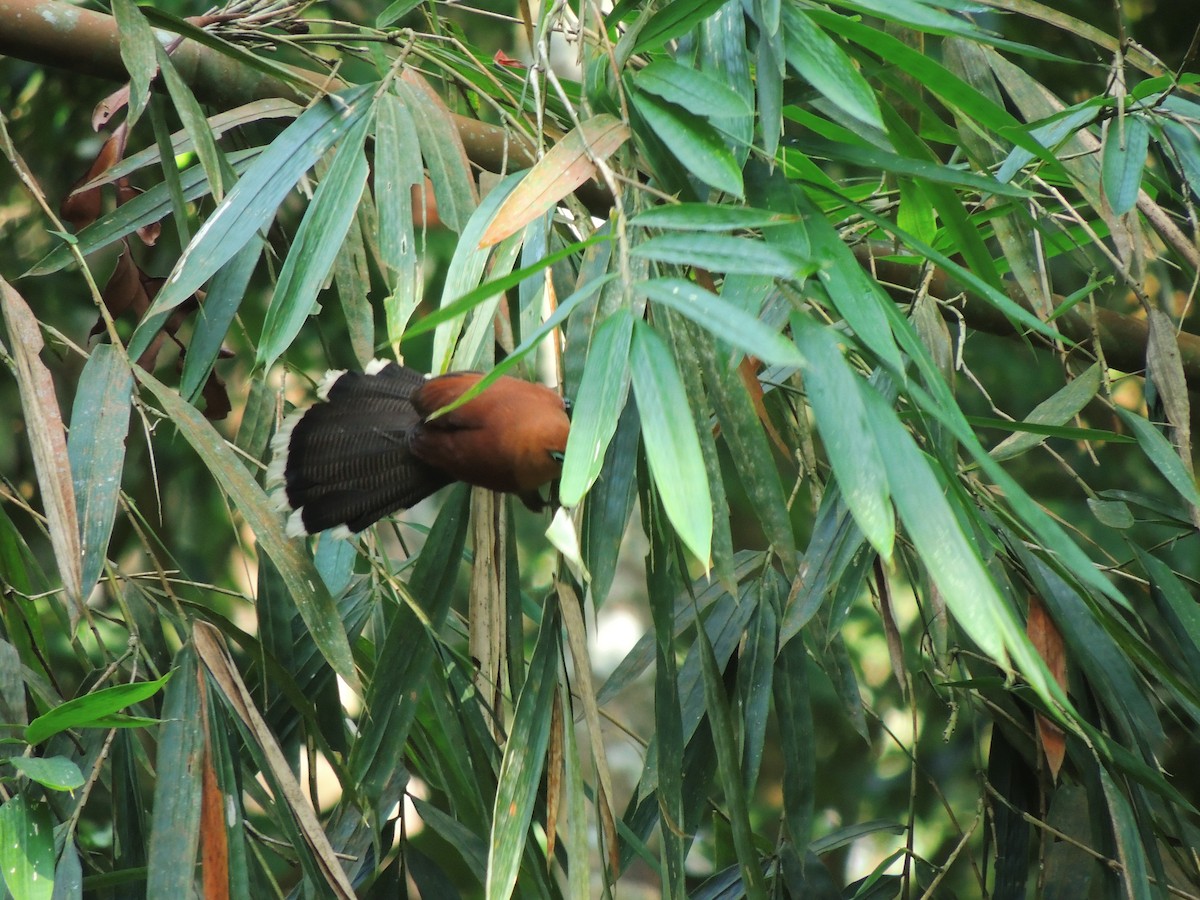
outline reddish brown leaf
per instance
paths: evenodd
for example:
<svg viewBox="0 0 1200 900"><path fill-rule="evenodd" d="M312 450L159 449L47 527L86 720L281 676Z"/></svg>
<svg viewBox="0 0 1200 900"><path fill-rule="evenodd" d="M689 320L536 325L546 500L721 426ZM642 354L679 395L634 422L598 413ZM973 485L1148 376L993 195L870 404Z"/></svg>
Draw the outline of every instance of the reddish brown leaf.
<svg viewBox="0 0 1200 900"><path fill-rule="evenodd" d="M99 131L108 124L112 117L128 105L130 92L130 84L126 83L98 103L93 111L91 123L94 130Z"/></svg>
<svg viewBox="0 0 1200 900"><path fill-rule="evenodd" d="M104 144L86 174L75 182L75 186L61 205L60 214L77 232L96 220L101 212L102 199L100 187L96 187L83 190L78 189L117 163L123 156L126 143L127 129L121 124Z"/></svg>
<svg viewBox="0 0 1200 900"><path fill-rule="evenodd" d="M224 808L225 804L212 763L212 748L207 711L205 677L202 670L197 672L205 740L205 750L202 767L202 795L200 832L203 893L205 900L229 900L229 867L228 834L225 824Z"/></svg>
<svg viewBox="0 0 1200 900"><path fill-rule="evenodd" d="M1061 633L1038 596L1030 594L1029 599L1029 610L1027 624L1027 634L1052 675L1065 693L1067 687L1067 664L1063 639ZM1058 726L1039 712L1036 716L1036 725L1041 744L1051 774L1056 782L1065 756L1065 735Z"/></svg>

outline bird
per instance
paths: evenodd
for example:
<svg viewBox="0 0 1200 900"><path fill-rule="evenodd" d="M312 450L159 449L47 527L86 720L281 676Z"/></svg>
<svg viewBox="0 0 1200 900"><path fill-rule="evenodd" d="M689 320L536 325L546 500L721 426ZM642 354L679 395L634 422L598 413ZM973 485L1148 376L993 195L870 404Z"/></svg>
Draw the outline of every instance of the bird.
<svg viewBox="0 0 1200 900"><path fill-rule="evenodd" d="M539 488L560 478L570 425L568 406L556 390L509 376L499 376L476 397L440 416L433 415L455 401L485 376L477 371L460 371L432 377L391 360L374 360L361 371L329 371L317 390L321 401L286 418L271 441L272 457L265 480L278 508L288 513L287 533L293 537L334 529L337 537L360 532L383 517L412 506L444 486L457 481L516 495L534 512L547 507Z"/></svg>

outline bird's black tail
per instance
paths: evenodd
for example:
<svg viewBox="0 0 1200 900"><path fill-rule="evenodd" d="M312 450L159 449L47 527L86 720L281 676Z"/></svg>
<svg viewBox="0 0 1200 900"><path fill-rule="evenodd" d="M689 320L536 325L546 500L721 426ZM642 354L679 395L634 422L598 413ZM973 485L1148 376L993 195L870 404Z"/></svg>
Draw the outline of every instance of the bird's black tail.
<svg viewBox="0 0 1200 900"><path fill-rule="evenodd" d="M287 418L272 441L273 458L268 471L268 483L281 507L292 511L288 523L288 534L311 534L338 526L357 533L391 512L412 506L449 482L448 476L416 458L410 453L410 437L422 420L410 398L426 383L423 374L392 362L375 361L363 372L330 372L319 393L326 400Z"/></svg>

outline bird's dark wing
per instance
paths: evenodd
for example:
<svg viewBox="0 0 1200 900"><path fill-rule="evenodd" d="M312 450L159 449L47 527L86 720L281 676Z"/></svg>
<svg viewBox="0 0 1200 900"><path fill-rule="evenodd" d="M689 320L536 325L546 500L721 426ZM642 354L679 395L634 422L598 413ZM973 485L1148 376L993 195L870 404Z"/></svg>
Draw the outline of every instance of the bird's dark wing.
<svg viewBox="0 0 1200 900"><path fill-rule="evenodd" d="M320 393L327 400L287 419L272 442L274 454L267 481L280 485L277 494L283 507L293 511L288 525L289 534L311 534L340 525L355 533L397 510L410 507L451 481L451 477L413 456L409 448L413 431L422 420L411 398L427 382L422 374L392 362L371 364L365 373L344 372L328 375Z"/></svg>

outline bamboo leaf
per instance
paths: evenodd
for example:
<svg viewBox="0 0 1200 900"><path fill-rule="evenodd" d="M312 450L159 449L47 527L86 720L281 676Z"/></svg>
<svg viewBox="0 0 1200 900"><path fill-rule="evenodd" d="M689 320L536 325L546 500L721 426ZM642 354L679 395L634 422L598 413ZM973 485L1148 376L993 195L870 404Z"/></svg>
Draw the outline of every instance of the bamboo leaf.
<svg viewBox="0 0 1200 900"><path fill-rule="evenodd" d="M545 611L524 686L520 693L500 770L493 814L488 864L486 897L490 900L507 900L516 884L521 858L524 852L549 740L551 709L557 685L557 660L561 649L560 620L557 607L552 604Z"/></svg>
<svg viewBox="0 0 1200 900"><path fill-rule="evenodd" d="M14 900L50 900L54 892L55 876L54 832L48 806L45 802L29 803L23 795L17 794L0 806L0 869L5 883Z"/></svg>
<svg viewBox="0 0 1200 900"><path fill-rule="evenodd" d="M84 777L77 764L67 757L58 756L54 757L11 757L7 761L16 770L31 780L53 790L62 791L72 791L84 785Z"/></svg>
<svg viewBox="0 0 1200 900"><path fill-rule="evenodd" d="M268 370L290 344L316 306L317 295L328 278L339 250L356 213L368 175L368 164L363 152L370 116L362 116L349 130L341 141L326 175L321 181L297 231L278 279L266 316L255 362Z"/></svg>
<svg viewBox="0 0 1200 900"><path fill-rule="evenodd" d="M44 345L38 321L21 295L0 276L0 308L12 346L23 415L55 558L66 594L73 607L72 628L82 611L82 571L79 529L70 463L63 424L51 374L39 357Z"/></svg>
<svg viewBox="0 0 1200 900"><path fill-rule="evenodd" d="M667 59L658 59L636 72L631 78L639 89L682 107L695 115L707 118L717 118L749 115L753 111L742 96L714 76Z"/></svg>
<svg viewBox="0 0 1200 900"><path fill-rule="evenodd" d="M1061 426L1075 416L1099 391L1101 384L1100 364L1095 364L1070 382L1052 396L1035 407L1026 417L1023 425ZM993 447L989 454L998 461L1015 457L1043 443L1047 435L1031 431L1021 431L1013 434Z"/></svg>
<svg viewBox="0 0 1200 900"><path fill-rule="evenodd" d="M128 350L132 359L144 352L172 309L191 296L273 219L278 207L297 182L321 156L368 112L371 106L371 85L363 85L332 95L307 110L262 152L199 230L181 255L169 277L131 339Z"/></svg>
<svg viewBox="0 0 1200 900"><path fill-rule="evenodd" d="M560 499L564 506L575 507L598 477L609 445L628 394L631 375L629 354L634 322L627 309L622 307L603 321L597 329L590 348L578 392L575 398L560 487Z"/></svg>
<svg viewBox="0 0 1200 900"><path fill-rule="evenodd" d="M77 515L80 526L82 584L90 592L103 567L115 519L121 484L132 399L133 377L127 360L114 346L105 344L96 347L80 375L79 388L73 405L68 448L72 471Z"/></svg>
<svg viewBox="0 0 1200 900"><path fill-rule="evenodd" d="M707 475L687 396L668 348L651 327L635 321L631 351L632 379L642 426L643 441L650 472L668 518L688 550L707 567L709 563L712 534L712 509Z"/></svg>
<svg viewBox="0 0 1200 900"><path fill-rule="evenodd" d="M480 248L491 246L516 232L554 207L565 197L596 174L594 160L605 160L629 138L629 127L614 116L602 114L584 121L553 146L525 175L495 212L490 223L479 240Z"/></svg>
<svg viewBox="0 0 1200 900"><path fill-rule="evenodd" d="M781 21L785 54L788 64L821 94L849 115L870 126L882 129L883 125L875 94L845 51L808 17L804 11L789 4L781 4Z"/></svg>
<svg viewBox="0 0 1200 900"><path fill-rule="evenodd" d="M696 266L707 270L729 274L767 275L791 279L801 279L816 269L814 262L795 253L755 239L713 234L667 234L642 241L631 249L632 256L673 264Z"/></svg>
<svg viewBox="0 0 1200 900"><path fill-rule="evenodd" d="M1115 215L1123 215L1131 210L1136 204L1149 147L1150 129L1145 119L1140 116L1126 115L1123 130L1118 119L1109 120L1104 136L1102 155L1102 181L1106 197Z"/></svg>
<svg viewBox="0 0 1200 900"><path fill-rule="evenodd" d="M713 127L702 118L650 94L634 91L630 95L635 108L662 142L687 170L701 181L716 189L740 197L744 195L741 170L732 154Z"/></svg>
<svg viewBox="0 0 1200 900"><path fill-rule="evenodd" d="M156 680L119 685L95 691L65 702L33 720L25 729L25 740L31 744L39 744L56 734L71 728L88 727L101 727L109 725L108 717L119 711L153 696L171 677L169 673Z"/></svg>
<svg viewBox="0 0 1200 900"><path fill-rule="evenodd" d="M792 316L793 333L808 361L804 373L809 399L829 458L846 503L866 538L885 560L891 558L895 534L895 524L890 502L889 470L884 461L884 454L867 405L863 399L860 380L849 367L828 331L797 313Z"/></svg>
<svg viewBox="0 0 1200 900"><path fill-rule="evenodd" d="M771 365L799 367L806 361L797 346L759 319L720 297L692 282L675 278L660 278L640 283L637 287L638 293L654 302L669 307L701 326L715 337Z"/></svg>
<svg viewBox="0 0 1200 900"><path fill-rule="evenodd" d="M136 374L140 382L154 395L174 424L200 456L217 482L238 507L262 548L277 566L314 640L333 669L356 691L361 692L348 641L335 605L309 558L300 551L300 545L286 536L283 526L268 497L210 423L176 393L140 369Z"/></svg>
<svg viewBox="0 0 1200 900"><path fill-rule="evenodd" d="M182 897L191 895L194 881L194 867L199 839L200 811L200 763L204 746L204 729L195 650L189 643L176 658L176 676L165 693L163 705L163 724L159 727L155 786L147 864L147 896Z"/></svg>

